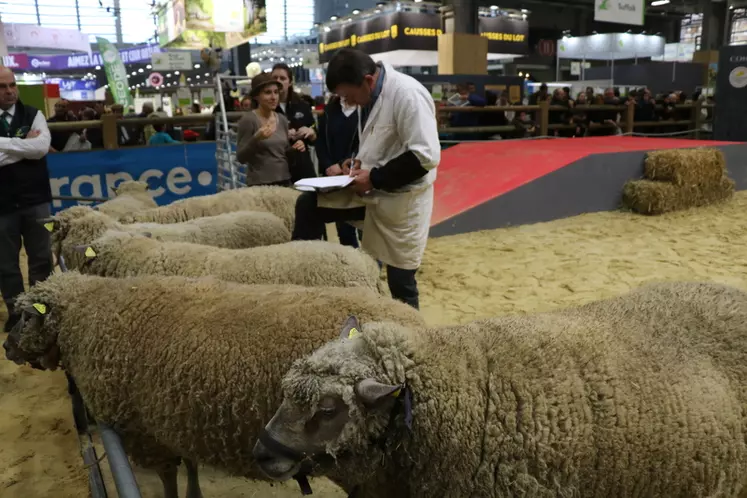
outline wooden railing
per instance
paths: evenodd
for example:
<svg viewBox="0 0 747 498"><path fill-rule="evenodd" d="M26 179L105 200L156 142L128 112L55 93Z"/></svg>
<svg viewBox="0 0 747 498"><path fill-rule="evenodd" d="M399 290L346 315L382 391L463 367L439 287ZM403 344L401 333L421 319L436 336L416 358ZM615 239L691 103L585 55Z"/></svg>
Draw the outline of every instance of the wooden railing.
<svg viewBox="0 0 747 498"><path fill-rule="evenodd" d="M634 121L635 105L581 105L571 108L560 106L552 106L546 100L538 105L471 107L446 106L436 108L439 115L439 132L453 135L483 133L489 134L514 133L519 131L515 125L495 126L453 127L441 124L449 119L440 119L454 113L468 113L527 112L535 116L536 136L543 137L553 135L556 130L572 130L578 126L571 124L550 124L550 111L560 111L568 113L602 111L617 111L620 116L619 127L623 133L629 133L641 129L684 127L693 132L694 138L700 138L704 124L708 122L702 114L703 109L713 108L713 106L699 102L674 106L676 110L688 109L690 118L683 120ZM138 127L150 124L165 124L173 126L203 126L215 120L216 116L212 114L199 114L171 117L147 118L122 118L112 114L106 114L100 120L86 121L57 122L48 124L51 131L75 131L102 128L104 149L118 149L118 125L124 125L128 127ZM244 112L228 112L227 116L229 123L234 123L244 116ZM590 130L613 127L609 124L592 124L585 126ZM318 115L323 111L313 111ZM657 112L662 106L656 106Z"/></svg>

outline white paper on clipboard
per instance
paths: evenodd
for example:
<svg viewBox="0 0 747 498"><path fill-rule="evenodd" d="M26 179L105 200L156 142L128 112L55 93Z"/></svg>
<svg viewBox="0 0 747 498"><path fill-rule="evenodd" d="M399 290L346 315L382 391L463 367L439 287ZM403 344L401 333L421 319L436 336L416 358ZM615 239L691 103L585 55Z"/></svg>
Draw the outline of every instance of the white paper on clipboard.
<svg viewBox="0 0 747 498"><path fill-rule="evenodd" d="M330 176L309 178L301 179L294 183L294 187L298 190L307 191L326 191L344 188L351 184L354 178L347 175L339 175L337 176Z"/></svg>

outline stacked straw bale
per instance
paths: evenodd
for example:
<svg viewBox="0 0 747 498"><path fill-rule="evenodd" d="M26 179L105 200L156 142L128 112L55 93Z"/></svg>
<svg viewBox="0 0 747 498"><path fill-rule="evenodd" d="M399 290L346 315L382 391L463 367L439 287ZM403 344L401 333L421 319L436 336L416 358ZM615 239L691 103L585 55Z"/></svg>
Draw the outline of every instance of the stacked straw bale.
<svg viewBox="0 0 747 498"><path fill-rule="evenodd" d="M721 151L714 148L700 147L691 149L675 149L655 151L648 153L644 165L644 179L627 182L623 190L623 205L636 213L654 215L708 205L728 199L734 194L735 182L727 176L725 160Z"/></svg>

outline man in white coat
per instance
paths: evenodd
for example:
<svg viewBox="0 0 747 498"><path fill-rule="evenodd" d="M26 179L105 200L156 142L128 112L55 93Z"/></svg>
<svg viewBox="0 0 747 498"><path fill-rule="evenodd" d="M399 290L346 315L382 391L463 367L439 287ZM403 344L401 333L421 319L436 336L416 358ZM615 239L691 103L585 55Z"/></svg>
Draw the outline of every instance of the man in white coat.
<svg viewBox="0 0 747 498"><path fill-rule="evenodd" d="M374 62L366 53L353 49L342 49L330 61L327 72L326 83L329 90L359 108L359 126L360 146L356 157L332 169L338 174L349 174L354 177L353 183L343 190L327 193L304 192L297 202L293 240L313 240L322 238L326 223L345 221L363 221L363 248L387 267L388 282L393 297L419 309L419 296L415 274L421 263L428 236L433 205L433 187L440 158L440 147L434 102L429 92L414 78L396 71L389 65Z"/></svg>

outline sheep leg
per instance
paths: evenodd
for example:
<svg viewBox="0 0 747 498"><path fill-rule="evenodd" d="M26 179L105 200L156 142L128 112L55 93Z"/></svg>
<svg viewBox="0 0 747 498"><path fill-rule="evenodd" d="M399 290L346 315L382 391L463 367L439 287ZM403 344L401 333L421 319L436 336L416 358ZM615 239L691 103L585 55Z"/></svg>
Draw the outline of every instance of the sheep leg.
<svg viewBox="0 0 747 498"><path fill-rule="evenodd" d="M158 470L158 475L162 482L164 490L164 498L178 498L178 487L177 483L178 465L171 465Z"/></svg>
<svg viewBox="0 0 747 498"><path fill-rule="evenodd" d="M184 458L184 462L187 470L188 478L187 491L186 498L203 498L200 487L199 480L198 471L198 467L196 463L189 459Z"/></svg>

